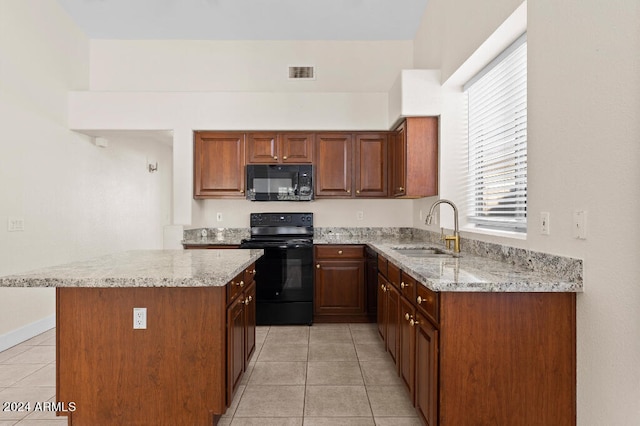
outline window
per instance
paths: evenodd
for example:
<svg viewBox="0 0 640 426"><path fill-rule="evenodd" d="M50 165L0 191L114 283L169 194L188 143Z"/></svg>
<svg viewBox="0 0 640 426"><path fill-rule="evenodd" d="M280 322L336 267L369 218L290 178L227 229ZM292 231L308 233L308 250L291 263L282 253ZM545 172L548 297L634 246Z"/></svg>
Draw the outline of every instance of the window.
<svg viewBox="0 0 640 426"><path fill-rule="evenodd" d="M464 86L464 90L467 96L468 120L468 221L479 228L526 233L527 195L527 46L525 33Z"/></svg>

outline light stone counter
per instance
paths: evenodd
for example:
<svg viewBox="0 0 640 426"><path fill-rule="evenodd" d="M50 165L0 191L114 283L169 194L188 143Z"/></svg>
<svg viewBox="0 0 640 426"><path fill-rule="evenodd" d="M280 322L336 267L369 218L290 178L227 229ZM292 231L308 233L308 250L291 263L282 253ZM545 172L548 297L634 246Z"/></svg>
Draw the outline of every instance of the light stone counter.
<svg viewBox="0 0 640 426"><path fill-rule="evenodd" d="M582 272L583 268L581 260L479 241L465 238L461 239L462 252L458 258L418 258L406 256L393 250L395 248L412 248L435 247L443 249L443 245L439 240L440 234L409 228L318 228L314 237L314 244L366 244L431 290L443 292L583 292Z"/></svg>
<svg viewBox="0 0 640 426"><path fill-rule="evenodd" d="M442 250L443 246L435 244L420 244L368 243L372 248L387 259L431 290L441 292L582 292L582 279L567 278L561 274L534 270L503 261L499 261L466 253L462 253L459 257L435 258L422 258L410 257L397 252L394 248L415 248L438 247Z"/></svg>
<svg viewBox="0 0 640 426"><path fill-rule="evenodd" d="M190 287L223 286L262 255L264 250L135 250L105 256L93 259L40 269L22 274L0 277L0 286L9 287L164 287Z"/></svg>

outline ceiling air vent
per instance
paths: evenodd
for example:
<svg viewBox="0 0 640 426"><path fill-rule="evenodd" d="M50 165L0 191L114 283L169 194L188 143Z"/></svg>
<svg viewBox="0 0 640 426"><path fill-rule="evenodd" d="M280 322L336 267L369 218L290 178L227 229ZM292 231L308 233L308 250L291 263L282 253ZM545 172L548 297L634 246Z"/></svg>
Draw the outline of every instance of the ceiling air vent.
<svg viewBox="0 0 640 426"><path fill-rule="evenodd" d="M315 66L289 66L288 71L288 80L315 80Z"/></svg>

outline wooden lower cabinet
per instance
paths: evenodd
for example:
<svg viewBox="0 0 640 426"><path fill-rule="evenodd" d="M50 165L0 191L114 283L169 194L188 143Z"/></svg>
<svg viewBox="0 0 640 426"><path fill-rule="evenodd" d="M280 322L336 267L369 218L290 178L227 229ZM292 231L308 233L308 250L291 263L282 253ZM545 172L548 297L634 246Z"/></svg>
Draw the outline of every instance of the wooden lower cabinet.
<svg viewBox="0 0 640 426"><path fill-rule="evenodd" d="M404 297L400 297L399 305L400 309L399 332L399 357L398 361L400 376L413 400L415 385L415 366L416 352L415 347L416 337L415 328L416 324L415 311L414 305Z"/></svg>
<svg viewBox="0 0 640 426"><path fill-rule="evenodd" d="M314 311L314 321L321 322L368 322L366 298L364 245L317 245L315 250Z"/></svg>
<svg viewBox="0 0 640 426"><path fill-rule="evenodd" d="M427 425L527 425L576 425L576 324L575 293L536 293L434 292L415 282L415 292L411 292L411 277L402 272L400 283L406 285L399 292L379 268L378 283L378 327L381 336L422 422ZM388 263L387 275L397 275L392 264ZM386 268L387 262L379 256L378 264Z"/></svg>
<svg viewBox="0 0 640 426"><path fill-rule="evenodd" d="M383 275L380 273L378 274L377 303L377 320L378 330L380 335L385 343L387 339L387 313L388 299L386 294L389 283Z"/></svg>
<svg viewBox="0 0 640 426"><path fill-rule="evenodd" d="M227 410L255 347L255 285L251 276L244 272L226 286L212 287L172 287L94 288L61 287L56 289L56 401L76 404L76 411L63 413L74 426L115 425L159 425L166 424L211 425ZM132 329L133 307L147 307L147 329Z"/></svg>
<svg viewBox="0 0 640 426"><path fill-rule="evenodd" d="M416 409L420 417L425 424L431 426L438 424L438 360L439 356L438 349L438 331L434 325L425 317L419 313L415 316L417 322L414 328L415 338L415 364L414 379L415 390L413 394Z"/></svg>

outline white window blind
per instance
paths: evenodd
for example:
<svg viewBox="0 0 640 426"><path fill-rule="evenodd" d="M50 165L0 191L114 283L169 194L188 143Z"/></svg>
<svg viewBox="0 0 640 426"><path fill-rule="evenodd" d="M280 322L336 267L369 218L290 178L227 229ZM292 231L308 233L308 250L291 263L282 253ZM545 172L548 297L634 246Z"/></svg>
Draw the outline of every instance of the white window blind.
<svg viewBox="0 0 640 426"><path fill-rule="evenodd" d="M524 34L477 75L465 85L464 89L467 95L468 117L468 175L469 179L468 196L468 221L481 228L526 232L527 198L527 51L526 34Z"/></svg>

